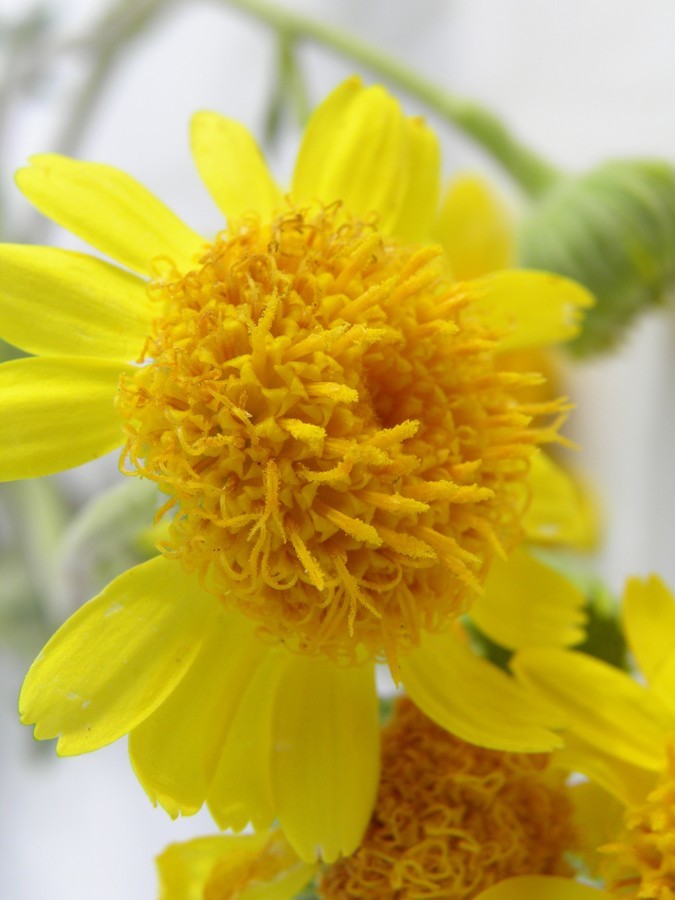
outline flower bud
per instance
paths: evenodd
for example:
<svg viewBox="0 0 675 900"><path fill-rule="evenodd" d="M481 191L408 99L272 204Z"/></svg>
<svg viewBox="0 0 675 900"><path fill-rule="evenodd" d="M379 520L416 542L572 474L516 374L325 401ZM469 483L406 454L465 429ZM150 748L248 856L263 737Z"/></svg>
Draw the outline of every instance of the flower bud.
<svg viewBox="0 0 675 900"><path fill-rule="evenodd" d="M524 223L520 233L520 263L526 267L553 270L582 282L596 295L597 305L587 313L582 333L568 346L581 357L612 349L641 310L660 303L675 278L675 167L659 160L610 161L582 176L563 180L551 190Z"/></svg>

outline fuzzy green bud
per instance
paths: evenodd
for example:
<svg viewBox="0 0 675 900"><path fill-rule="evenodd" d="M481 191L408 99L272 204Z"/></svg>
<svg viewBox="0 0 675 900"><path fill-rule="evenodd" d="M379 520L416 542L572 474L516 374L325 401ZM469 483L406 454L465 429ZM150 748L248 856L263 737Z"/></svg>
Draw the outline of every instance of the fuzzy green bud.
<svg viewBox="0 0 675 900"><path fill-rule="evenodd" d="M627 327L642 310L661 302L675 280L675 167L661 161L636 161L611 161L579 177L562 180L549 190L524 223L519 236L520 261L525 267L551 270L580 281L594 293L597 304L587 312L582 332L570 346L575 353L586 356L611 349L623 335Z"/></svg>

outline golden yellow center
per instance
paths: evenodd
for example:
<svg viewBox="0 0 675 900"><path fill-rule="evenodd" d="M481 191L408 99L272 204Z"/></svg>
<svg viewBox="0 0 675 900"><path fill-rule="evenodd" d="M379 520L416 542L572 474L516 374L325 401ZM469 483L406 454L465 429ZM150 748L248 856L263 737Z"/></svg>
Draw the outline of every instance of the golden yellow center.
<svg viewBox="0 0 675 900"><path fill-rule="evenodd" d="M327 868L318 889L322 900L357 897L361 900L410 900L427 897L448 900L469 900L503 878L529 874L572 875L572 870L562 858L576 843L572 820L573 810L564 787L562 774L549 770L549 756L492 751L467 744L438 727L405 699L398 704L394 718L383 734L381 783L373 817L360 849L352 856Z"/></svg>
<svg viewBox="0 0 675 900"><path fill-rule="evenodd" d="M617 843L600 848L609 855L607 877L609 889L618 897L640 898L640 900L675 900L675 741L671 741L668 750L668 764L658 784L642 806L630 809L625 814L625 832Z"/></svg>
<svg viewBox="0 0 675 900"><path fill-rule="evenodd" d="M375 223L350 220L338 205L311 210L290 209L268 224L249 216L212 244L194 271L157 278L150 287L158 302L158 317L145 349L145 364L124 382L119 402L128 438L125 454L137 473L157 481L174 513L165 552L199 574L205 586L295 650L349 662L367 656L395 661L398 652L418 642L421 630L439 630L464 609L468 595L479 586L492 553L519 540L519 520L528 498L524 485L528 457L538 442L552 438L554 428L532 428L533 409L517 398L537 378L500 369L498 337L476 308L469 284L453 283L438 247L404 245L379 233Z"/></svg>

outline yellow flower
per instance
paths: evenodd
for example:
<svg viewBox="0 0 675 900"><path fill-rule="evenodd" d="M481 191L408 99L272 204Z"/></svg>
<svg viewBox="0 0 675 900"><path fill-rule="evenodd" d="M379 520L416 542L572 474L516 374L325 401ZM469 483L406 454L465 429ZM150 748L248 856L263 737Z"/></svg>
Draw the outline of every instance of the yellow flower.
<svg viewBox="0 0 675 900"><path fill-rule="evenodd" d="M382 772L373 816L357 853L328 867L320 881L320 894L329 900L356 895L364 900L382 900L419 895L442 896L459 900L470 898L502 879L524 874L571 875L571 868L562 858L575 844L573 809L564 789L564 773L551 771L549 754L514 754L480 748L452 736L423 715L406 697L398 702L392 721L383 733Z"/></svg>
<svg viewBox="0 0 675 900"><path fill-rule="evenodd" d="M498 272L472 281L456 282L440 248L428 243L438 199L439 164L436 138L419 119L408 120L385 90L350 79L317 108L303 139L288 195L278 189L252 138L239 124L207 112L193 121L192 146L199 173L227 218L227 228L208 243L127 175L107 166L42 155L18 175L18 185L37 208L125 267L59 249L5 246L1 249L0 334L36 356L1 366L0 472L4 478L29 477L79 464L120 445L131 472L157 482L172 516L163 555L121 575L65 623L33 664L21 693L21 714L39 739L57 737L59 754L91 751L129 733L132 763L149 796L174 815L194 813L206 801L222 827L267 826L276 816L302 859L332 859L355 848L368 820L377 785L379 737L373 663L384 659L422 709L467 739L510 750L546 750L558 742L539 703L531 703L512 680L478 660L448 629L484 584L491 562L539 528L526 522L549 468L537 446L555 439L565 402L532 403L518 399L541 376L508 370L499 362L505 351L556 342L575 334L579 311L591 301L582 287L544 272ZM571 515L565 504L552 517Z"/></svg>
<svg viewBox="0 0 675 900"><path fill-rule="evenodd" d="M593 783L587 787L584 803L586 830L596 834L596 844L601 843L596 864L617 896L666 900L675 896L675 655L672 637L675 630L675 597L658 577L652 576L646 580L628 579L623 599L622 614L627 643L643 675L645 683L601 661L582 654L559 650L524 650L518 653L512 666L519 679L557 705L567 724L565 755L569 765L587 774ZM618 828L614 816L605 815L608 808L618 808L624 806L623 829Z"/></svg>
<svg viewBox="0 0 675 900"><path fill-rule="evenodd" d="M357 897L361 900L386 900L440 897L450 900L544 900L548 898L600 900L605 894L576 884L566 855L578 847L573 805L565 781L566 773L555 767L551 754L514 754L482 749L457 739L430 721L406 698L399 699L391 723L383 730L382 771L378 796L371 822L356 853L322 869L299 862L279 830L260 836L202 838L169 847L158 860L163 900L213 900L230 897L290 898L317 875L316 894L323 900Z"/></svg>

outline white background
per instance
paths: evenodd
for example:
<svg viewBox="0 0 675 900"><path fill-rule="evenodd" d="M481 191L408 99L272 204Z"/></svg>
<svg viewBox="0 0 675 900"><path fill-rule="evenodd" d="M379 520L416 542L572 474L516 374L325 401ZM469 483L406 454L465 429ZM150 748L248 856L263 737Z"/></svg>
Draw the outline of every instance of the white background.
<svg viewBox="0 0 675 900"><path fill-rule="evenodd" d="M675 4L670 0L569 0L563 4L534 0L297 0L286 5L348 29L391 53L445 87L483 102L505 119L521 138L561 167L580 171L611 156L660 155L675 161ZM156 896L153 857L169 842L211 830L206 815L174 823L150 805L129 770L124 741L89 757L55 760L51 749L35 745L28 731L15 723L15 699L26 661L0 658L0 897L10 900L139 900ZM274 63L273 43L266 28L220 4L192 1L168 16L146 39L136 42L97 107L79 151L81 157L112 163L134 174L198 229L216 229L220 222L190 163L186 129L191 112L208 107L239 118L259 135ZM573 375L573 395L579 406L570 427L584 447L578 459L594 482L605 509L608 533L598 566L616 591L627 574L658 570L675 586L673 510L675 503L674 324L671 310L646 317L616 357L584 366ZM15 115L0 178L8 187L12 171L32 153L50 150L62 115L61 98L78 71L76 65ZM446 175L470 166L495 175L506 191L513 191L481 152L432 118L443 138ZM313 46L302 54L314 102L355 67ZM90 0L61 0L59 32L64 36L77 35L106 8ZM273 160L280 179L288 175L298 136L291 127ZM29 6L16 0L0 0L0 15L11 18ZM95 478L111 479L114 465L95 469ZM17 194L11 208L18 219L27 211ZM406 99L409 112L424 111Z"/></svg>

